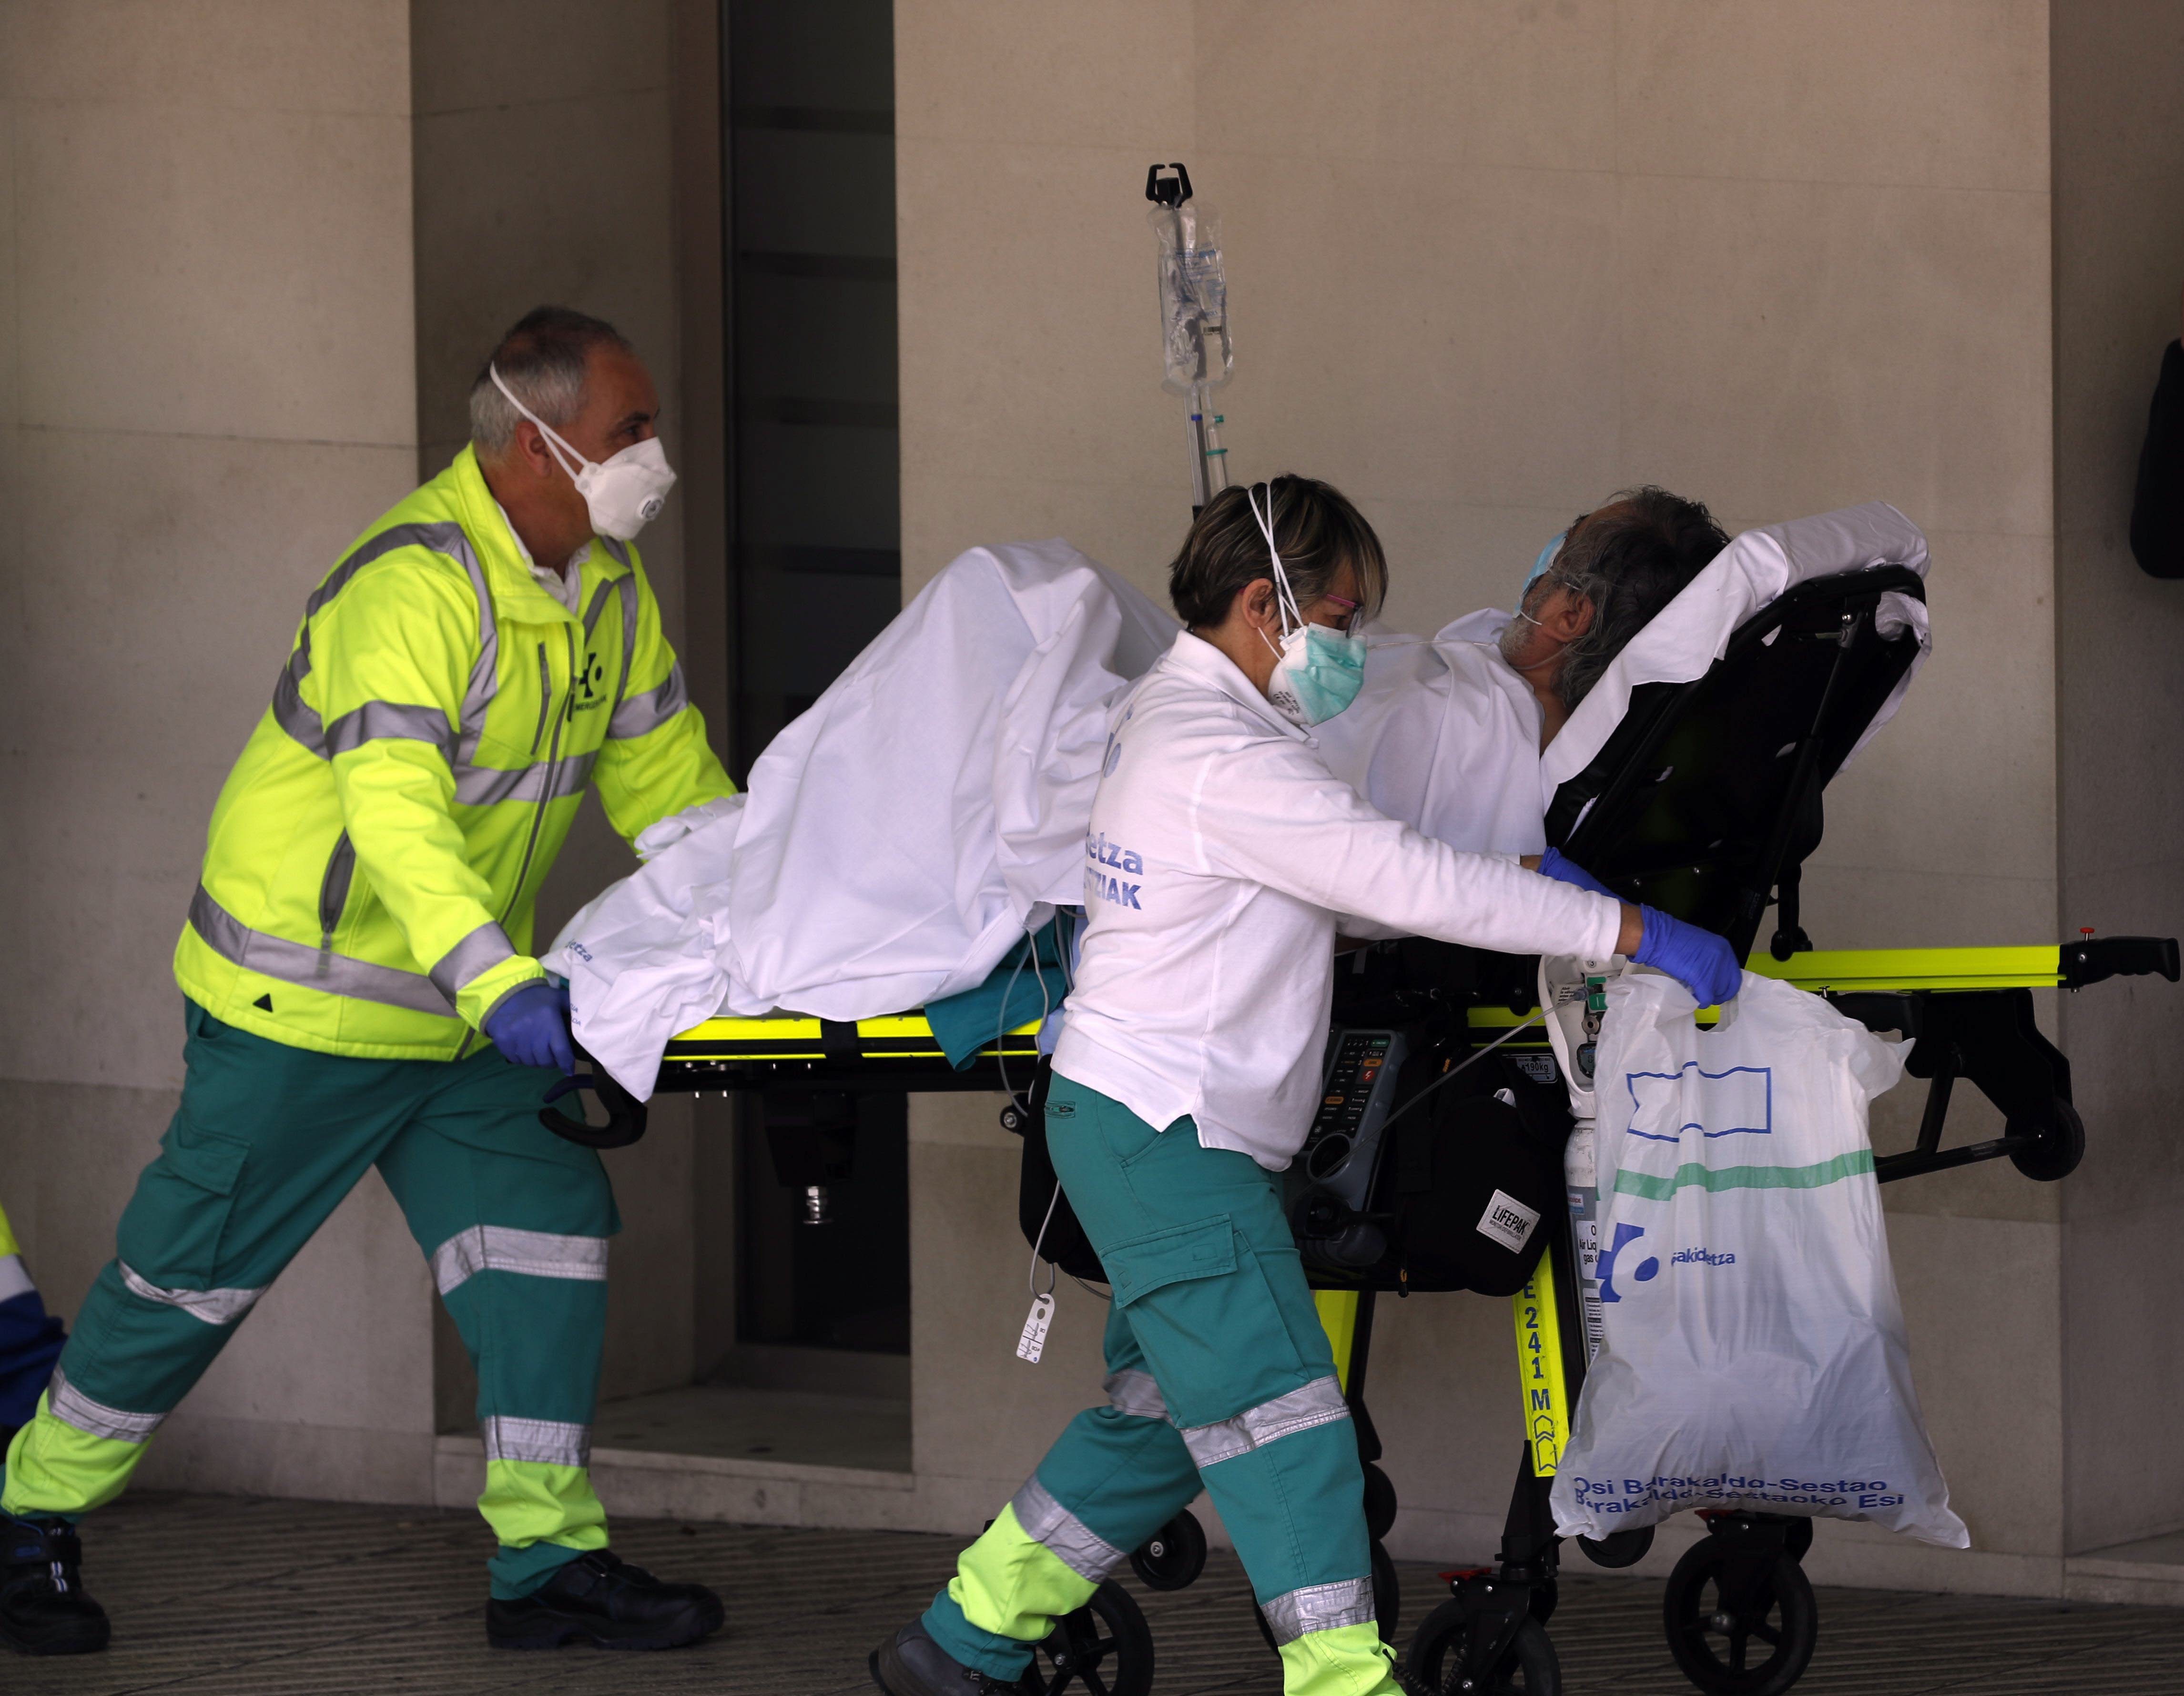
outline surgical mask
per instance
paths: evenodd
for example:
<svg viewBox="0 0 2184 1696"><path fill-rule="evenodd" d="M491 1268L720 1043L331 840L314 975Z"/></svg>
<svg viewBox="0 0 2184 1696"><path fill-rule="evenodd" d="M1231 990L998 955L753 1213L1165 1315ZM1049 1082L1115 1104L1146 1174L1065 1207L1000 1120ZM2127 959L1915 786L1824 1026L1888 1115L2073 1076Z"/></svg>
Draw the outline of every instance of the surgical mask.
<svg viewBox="0 0 2184 1696"><path fill-rule="evenodd" d="M586 503L590 521L597 533L621 542L633 539L646 525L659 515L676 478L657 437L636 442L603 462L590 462L521 401L489 364L490 379L521 415L537 426Z"/></svg>
<svg viewBox="0 0 2184 1696"><path fill-rule="evenodd" d="M1303 620L1274 542L1272 523L1273 507L1271 483L1247 489L1247 502L1268 546L1284 635L1279 648L1267 641L1278 657L1266 691L1271 705L1300 728L1308 728L1338 715L1353 702L1362 687L1367 645L1361 633L1340 631ZM1262 517L1256 498L1258 487L1268 489L1267 510Z"/></svg>
<svg viewBox="0 0 2184 1696"><path fill-rule="evenodd" d="M1548 570L1559 553L1568 534L1565 531L1550 539L1539 552L1521 587L1515 610L1518 616L1524 618L1524 603L1534 583Z"/></svg>

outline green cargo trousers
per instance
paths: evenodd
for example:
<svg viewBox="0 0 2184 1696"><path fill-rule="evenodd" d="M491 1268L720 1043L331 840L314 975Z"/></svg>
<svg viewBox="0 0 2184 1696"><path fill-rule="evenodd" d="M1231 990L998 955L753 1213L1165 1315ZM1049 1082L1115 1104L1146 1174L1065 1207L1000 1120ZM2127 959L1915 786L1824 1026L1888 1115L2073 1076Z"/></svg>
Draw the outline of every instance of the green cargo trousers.
<svg viewBox="0 0 2184 1696"><path fill-rule="evenodd" d="M1056 1073L1045 1112L1054 1170L1111 1279L1113 1298L1105 1339L1108 1404L1078 1414L999 1517L960 1558L957 1573L923 1616L926 1630L957 1661L1002 1682L1019 1677L1056 1617L1081 1606L1133 1549L1206 1488L1220 1510L1281 1652L1287 1696L1395 1696L1390 1658L1376 1630L1357 1436L1279 1198L1279 1179L1242 1153L1203 1148L1190 1117L1158 1131L1116 1101Z"/></svg>
<svg viewBox="0 0 2184 1696"><path fill-rule="evenodd" d="M476 1369L488 1478L479 1506L500 1543L489 1569L497 1597L524 1596L578 1554L606 1546L605 1519L586 1471L605 1319L608 1238L620 1228L610 1185L597 1154L552 1136L537 1120L551 1072L512 1065L490 1048L457 1062L381 1061L333 1056L276 1043L224 1024L187 1003L186 1081L179 1109L118 1225L117 1254L95 1280L36 1416L8 1448L0 1510L16 1516L81 1515L120 1493L158 1426L193 1386L267 1287L374 1164L403 1210Z"/></svg>

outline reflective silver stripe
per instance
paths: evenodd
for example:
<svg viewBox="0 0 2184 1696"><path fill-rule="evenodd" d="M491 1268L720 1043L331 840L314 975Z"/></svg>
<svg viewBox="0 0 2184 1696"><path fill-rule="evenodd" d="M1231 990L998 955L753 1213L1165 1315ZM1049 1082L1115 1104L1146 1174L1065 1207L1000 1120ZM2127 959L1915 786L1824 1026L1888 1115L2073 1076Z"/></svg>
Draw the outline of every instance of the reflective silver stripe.
<svg viewBox="0 0 2184 1696"><path fill-rule="evenodd" d="M1223 1421L1183 1430L1181 1434L1195 1464L1202 1470L1292 1434L1351 1416L1336 1379L1330 1375L1273 1399Z"/></svg>
<svg viewBox="0 0 2184 1696"><path fill-rule="evenodd" d="M689 698L678 661L672 665L667 679L655 689L622 700L611 713L607 735L614 739L631 739L659 729L689 705Z"/></svg>
<svg viewBox="0 0 2184 1696"><path fill-rule="evenodd" d="M596 754L587 753L511 770L459 764L455 770L454 800L460 804L479 807L511 801L541 802L581 794L588 781Z"/></svg>
<svg viewBox="0 0 2184 1696"><path fill-rule="evenodd" d="M268 1287L248 1288L233 1287L204 1290L169 1289L153 1285L125 1263L116 1261L122 1280L128 1289L144 1300L180 1310L208 1326L222 1326L235 1323L249 1311Z"/></svg>
<svg viewBox="0 0 2184 1696"><path fill-rule="evenodd" d="M632 574L616 581L616 587L619 596L621 626L622 668L616 687L615 710L618 710L628 692L637 637L639 604L636 579L632 570ZM626 566L628 563L626 552L617 551L615 557Z"/></svg>
<svg viewBox="0 0 2184 1696"><path fill-rule="evenodd" d="M134 1412L114 1409L92 1399L75 1388L58 1366L54 1367L47 1388L47 1411L64 1422L90 1435L127 1443L142 1443L166 1418L166 1412Z"/></svg>
<svg viewBox="0 0 2184 1696"><path fill-rule="evenodd" d="M452 1004L426 976L373 964L249 929L225 910L201 884L193 895L188 915L191 926L214 953L245 969L318 991L442 1016L452 1015Z"/></svg>
<svg viewBox="0 0 2184 1696"><path fill-rule="evenodd" d="M1071 1570L1094 1584L1102 1582L1128 1559L1128 1553L1098 1537L1059 1503L1034 1475L1017 1492L1010 1504L1022 1528L1035 1541L1046 1547Z"/></svg>
<svg viewBox="0 0 2184 1696"><path fill-rule="evenodd" d="M1377 1615L1370 1576L1297 1588L1273 1599L1260 1607L1279 1649L1308 1633L1373 1623Z"/></svg>
<svg viewBox="0 0 2184 1696"><path fill-rule="evenodd" d="M454 1001L459 991L478 976L516 954L499 924L488 920L460 940L430 969L429 978L451 1004Z"/></svg>
<svg viewBox="0 0 2184 1696"><path fill-rule="evenodd" d="M36 1287L19 1254L0 1256L0 1304L35 1291Z"/></svg>
<svg viewBox="0 0 2184 1696"><path fill-rule="evenodd" d="M604 581L599 584L582 619L582 624L588 642L593 632L597 623L610 595L614 591L614 584Z"/></svg>
<svg viewBox="0 0 2184 1696"><path fill-rule="evenodd" d="M1102 1385L1112 1405L1119 1412L1138 1417L1166 1421L1169 1415L1156 1383L1148 1373L1133 1369L1110 1375Z"/></svg>
<svg viewBox="0 0 2184 1696"><path fill-rule="evenodd" d="M365 540L334 570L309 598L297 645L277 682L272 707L276 720L286 732L320 758L328 758L327 736L318 713L301 699L300 685L312 670L310 621L365 566L398 548L416 546L442 553L464 565L479 607L481 653L472 666L461 709L462 736L455 749L460 757L475 748L487 708L497 687L497 622L482 567L460 524L447 523L400 525Z"/></svg>
<svg viewBox="0 0 2184 1696"><path fill-rule="evenodd" d="M442 1295L448 1294L476 1273L491 1271L542 1277L604 1282L608 1277L609 1240L604 1237L565 1235L483 1225L469 1227L444 1242L430 1257L437 1286Z"/></svg>
<svg viewBox="0 0 2184 1696"><path fill-rule="evenodd" d="M310 669L308 625L276 681L271 710L278 726L313 754L326 758L323 728L319 715L300 698L300 683Z"/></svg>
<svg viewBox="0 0 2184 1696"><path fill-rule="evenodd" d="M590 1432L588 1426L493 1415L483 1421L482 1436L486 1459L581 1468L588 1465Z"/></svg>
<svg viewBox="0 0 2184 1696"><path fill-rule="evenodd" d="M445 753L451 753L455 736L444 712L437 707L375 701L365 703L335 720L324 732L323 752L329 757L348 752L369 741L398 739L415 740L432 744Z"/></svg>

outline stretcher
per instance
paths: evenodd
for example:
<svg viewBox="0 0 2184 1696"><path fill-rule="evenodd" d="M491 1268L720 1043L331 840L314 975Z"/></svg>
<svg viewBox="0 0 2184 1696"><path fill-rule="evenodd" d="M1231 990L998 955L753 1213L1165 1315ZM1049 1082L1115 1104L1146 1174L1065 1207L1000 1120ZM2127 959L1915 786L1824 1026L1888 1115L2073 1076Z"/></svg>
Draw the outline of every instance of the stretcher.
<svg viewBox="0 0 2184 1696"><path fill-rule="evenodd" d="M2082 989L2118 975L2180 976L2176 939L2116 936L2019 946L1819 951L1800 924L1799 870L1823 836L1822 792L1911 664L1916 642L1888 611L1892 596L1924 599L1917 573L1888 565L1803 583L1747 620L1703 678L1636 688L1621 724L1591 765L1558 790L1546 819L1548 840L1618 892L1722 932L1758 971L1820 994L1870 1027L1915 1038L1906 1071L1928 1086L1914 1145L1875 1160L1883 1183L2003 1158L2038 1182L2066 1177L2086 1150L2067 1059L2038 1030L2033 992ZM1601 1326L1585 1298L1585 1220L1553 1205L1520 1261L1468 1270L1424 1252L1419 1229L1451 1209L1435 1187L1474 1159L1535 1163L1558 1196L1569 1105L1538 1007L1539 963L1413 939L1362 950L1339 972L1323 1103L1289 1182L1291 1215L1358 1432L1383 1633L1393 1643L1402 1604L1383 1543L1399 1508L1365 1398L1374 1308L1379 1295L1470 1287L1511 1297L1519 1371L1521 1455L1496 1565L1459 1573L1410 1640L1407 1673L1416 1690L1560 1692L1551 1638L1560 1551L1547 1496ZM964 1067L951 1066L920 1013L850 1022L791 1017L709 1020L668 1044L659 1090L750 1092L760 1098L779 1177L805 1193L807 1219L824 1218L827 1187L848 1179L855 1095L883 1092L1002 1092L1004 1125L1025 1137L1024 1225L1064 1270L1093 1275L1045 1166L1036 1025L1000 1032ZM1810 1520L1758 1513L1715 1515L1669 1579L1663 1616L1671 1654L1701 1690L1778 1696L1806 1670L1818 1626L1812 1592L1797 1564L1811 1543ZM1036 1671L1050 1696L1074 1682L1119 1696L1143 1696L1151 1685L1150 1640L1128 1593L1112 1581L1044 1645ZM1190 1583L1204 1563L1203 1533L1186 1511L1131 1556L1139 1582L1162 1590ZM604 1147L641 1135L644 1108L604 1082L607 1122L594 1128L548 1109L558 1133ZM1972 1085L2002 1116L2002 1135L1950 1143L1947 1121L1958 1083ZM1651 1527L1578 1543L1596 1565L1627 1567L1647 1552Z"/></svg>

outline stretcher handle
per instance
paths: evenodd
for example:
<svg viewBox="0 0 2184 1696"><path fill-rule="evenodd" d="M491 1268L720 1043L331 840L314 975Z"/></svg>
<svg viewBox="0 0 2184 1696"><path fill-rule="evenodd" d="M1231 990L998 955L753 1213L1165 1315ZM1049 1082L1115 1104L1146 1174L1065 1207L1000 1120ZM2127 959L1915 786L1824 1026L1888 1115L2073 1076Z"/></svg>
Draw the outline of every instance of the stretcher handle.
<svg viewBox="0 0 2184 1696"><path fill-rule="evenodd" d="M565 1140L596 1150L627 1147L643 1138L648 1126L649 1108L623 1088L579 1046L575 1049L579 1060L593 1068L558 1080L548 1091L545 1098L549 1103L588 1088L594 1093L609 1115L605 1126L593 1126L587 1117L573 1117L552 1106L543 1108L538 1115L541 1125Z"/></svg>

